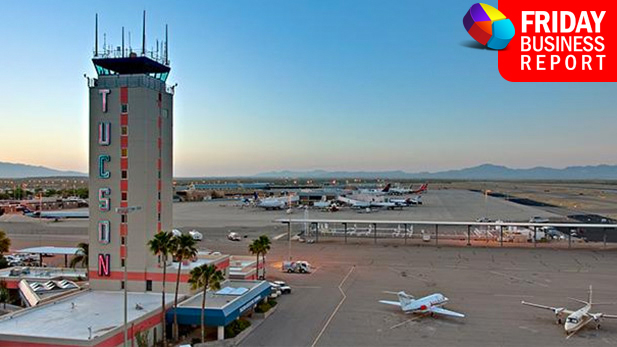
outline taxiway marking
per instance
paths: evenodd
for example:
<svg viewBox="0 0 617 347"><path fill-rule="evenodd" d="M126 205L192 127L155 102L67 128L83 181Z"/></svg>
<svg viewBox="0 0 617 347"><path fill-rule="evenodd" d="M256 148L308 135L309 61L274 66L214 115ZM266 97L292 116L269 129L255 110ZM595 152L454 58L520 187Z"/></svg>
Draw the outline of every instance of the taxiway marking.
<svg viewBox="0 0 617 347"><path fill-rule="evenodd" d="M355 264L343 279L339 285L338 288L342 295L342 298L339 303L334 310L318 335L314 341L311 346L312 347L316 346L317 343L327 328L333 318L336 314L343 303L346 299L346 295L342 288L343 285L355 268Z"/></svg>

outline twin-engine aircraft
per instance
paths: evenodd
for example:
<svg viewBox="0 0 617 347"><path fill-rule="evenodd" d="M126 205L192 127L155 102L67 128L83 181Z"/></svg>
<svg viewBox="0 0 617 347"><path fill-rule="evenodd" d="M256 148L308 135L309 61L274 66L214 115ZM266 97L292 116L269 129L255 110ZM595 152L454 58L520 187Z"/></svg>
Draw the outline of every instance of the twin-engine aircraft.
<svg viewBox="0 0 617 347"><path fill-rule="evenodd" d="M588 301L585 301L573 298L568 298L585 305L581 308L574 311L561 307L553 307L522 301L522 304L542 309L551 310L555 315L557 324L561 324L563 322L566 335L570 336L574 334L589 323L593 321L597 330L600 328L600 320L604 318L613 319L617 319L617 315L613 315L601 313L590 313L592 306L597 305L616 304L614 303L596 303L592 302L592 286L589 286L589 292Z"/></svg>

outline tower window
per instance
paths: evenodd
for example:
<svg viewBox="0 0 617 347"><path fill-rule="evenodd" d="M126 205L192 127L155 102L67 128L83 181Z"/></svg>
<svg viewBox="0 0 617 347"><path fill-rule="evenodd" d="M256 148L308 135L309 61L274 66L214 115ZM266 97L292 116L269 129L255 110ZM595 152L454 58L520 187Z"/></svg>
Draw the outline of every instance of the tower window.
<svg viewBox="0 0 617 347"><path fill-rule="evenodd" d="M158 200L161 200L161 193L159 190L158 195Z"/></svg>
<svg viewBox="0 0 617 347"><path fill-rule="evenodd" d="M124 289L125 285L124 281L121 281L121 289Z"/></svg>
<svg viewBox="0 0 617 347"><path fill-rule="evenodd" d="M146 291L152 291L152 280L146 280Z"/></svg>
<svg viewBox="0 0 617 347"><path fill-rule="evenodd" d="M122 179L127 179L128 175L127 170L122 170L121 175Z"/></svg>
<svg viewBox="0 0 617 347"><path fill-rule="evenodd" d="M161 221L161 215L159 212L158 217L158 221Z"/></svg>
<svg viewBox="0 0 617 347"><path fill-rule="evenodd" d="M121 260L121 267L124 267L125 265L125 260L123 257Z"/></svg>
<svg viewBox="0 0 617 347"><path fill-rule="evenodd" d="M122 126L121 129L121 134L124 135L128 135L128 126Z"/></svg>
<svg viewBox="0 0 617 347"><path fill-rule="evenodd" d="M128 113L128 104L121 104L121 112L124 113Z"/></svg>
<svg viewBox="0 0 617 347"><path fill-rule="evenodd" d="M126 223L127 221L127 216L124 214L122 214L121 217L121 223Z"/></svg>
<svg viewBox="0 0 617 347"><path fill-rule="evenodd" d="M128 196L127 192L122 192L121 196L121 200L123 201L127 201L128 197Z"/></svg>
<svg viewBox="0 0 617 347"><path fill-rule="evenodd" d="M124 157L128 157L128 149L126 148L122 148L121 151L121 156Z"/></svg>
<svg viewBox="0 0 617 347"><path fill-rule="evenodd" d="M124 236L122 236L121 239L121 245L125 245L126 240Z"/></svg>

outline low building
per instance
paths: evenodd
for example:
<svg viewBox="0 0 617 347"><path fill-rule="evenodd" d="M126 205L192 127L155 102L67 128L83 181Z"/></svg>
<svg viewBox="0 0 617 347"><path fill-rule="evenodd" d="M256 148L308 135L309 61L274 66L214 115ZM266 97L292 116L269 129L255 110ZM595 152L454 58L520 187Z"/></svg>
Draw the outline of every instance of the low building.
<svg viewBox="0 0 617 347"><path fill-rule="evenodd" d="M257 271L256 263L257 263L256 257L252 256L230 256L229 273L229 278L236 280L255 280L258 278ZM261 261L259 264L259 270L263 269L263 264Z"/></svg>
<svg viewBox="0 0 617 347"><path fill-rule="evenodd" d="M210 327L216 327L218 340L224 340L224 327L240 317L246 314L252 313L256 305L270 295L270 286L268 282L264 281L251 281L227 280L221 284L221 289L215 292L209 291L206 292L205 312L204 311L206 325ZM178 322L180 325L199 326L201 321L201 306L203 298L203 292L201 292L179 304L177 310ZM174 310L172 309L167 312L167 321L173 320Z"/></svg>
<svg viewBox="0 0 617 347"><path fill-rule="evenodd" d="M124 340L123 323L123 305L124 295L122 291L97 291L87 290L43 305L25 309L3 316L0 320L0 345L6 347L96 346L106 346L113 347L122 345ZM162 338L161 293L138 293L130 292L128 296L128 337L132 340L137 333L147 334L149 345L153 345ZM173 305L173 292L165 296L166 310Z"/></svg>

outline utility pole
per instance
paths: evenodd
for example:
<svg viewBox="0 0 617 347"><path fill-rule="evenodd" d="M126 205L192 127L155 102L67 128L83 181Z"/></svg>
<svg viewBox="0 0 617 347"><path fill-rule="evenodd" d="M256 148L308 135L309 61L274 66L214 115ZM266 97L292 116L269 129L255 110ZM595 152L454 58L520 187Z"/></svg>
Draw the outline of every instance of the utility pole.
<svg viewBox="0 0 617 347"><path fill-rule="evenodd" d="M125 236L125 240L124 247L125 251L124 258L123 286L124 296L124 322L123 326L124 336L124 347L129 347L128 340L128 282L127 278L128 254L128 231ZM128 226L128 214L141 210L141 206L131 206L125 207L116 208L115 211L122 216L125 216Z"/></svg>

